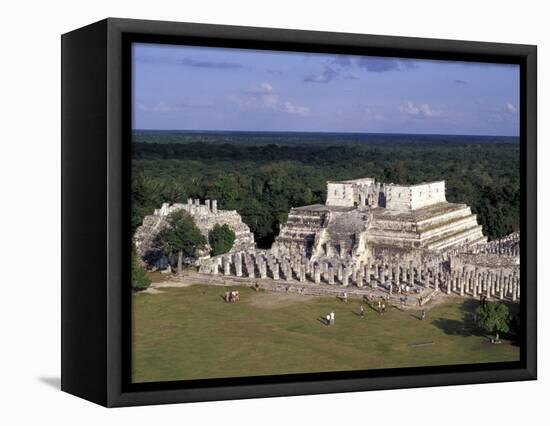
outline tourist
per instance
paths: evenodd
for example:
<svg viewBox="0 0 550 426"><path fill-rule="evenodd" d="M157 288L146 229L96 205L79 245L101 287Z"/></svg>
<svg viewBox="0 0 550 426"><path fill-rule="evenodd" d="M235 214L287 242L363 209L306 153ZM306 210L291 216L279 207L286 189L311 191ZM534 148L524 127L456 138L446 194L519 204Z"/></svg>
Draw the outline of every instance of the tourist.
<svg viewBox="0 0 550 426"><path fill-rule="evenodd" d="M328 326L331 325L331 315L329 314L328 313L325 317L326 321L326 325Z"/></svg>
<svg viewBox="0 0 550 426"><path fill-rule="evenodd" d="M363 317L364 317L364 308L362 303L360 306L360 316Z"/></svg>
<svg viewBox="0 0 550 426"><path fill-rule="evenodd" d="M331 325L334 325L335 323L335 315L333 311L332 313L331 311L330 316Z"/></svg>
<svg viewBox="0 0 550 426"><path fill-rule="evenodd" d="M426 316L426 312L424 308L421 313L421 319L424 320L425 320Z"/></svg>
<svg viewBox="0 0 550 426"><path fill-rule="evenodd" d="M259 285L257 281L255 284L255 291L258 292L259 292Z"/></svg>
<svg viewBox="0 0 550 426"><path fill-rule="evenodd" d="M381 302L379 299L378 304L378 311L380 315L381 313Z"/></svg>
<svg viewBox="0 0 550 426"><path fill-rule="evenodd" d="M386 309L386 304L384 303L382 303L382 313L385 313Z"/></svg>
<svg viewBox="0 0 550 426"><path fill-rule="evenodd" d="M343 300L346 304L347 302L347 292L344 292L343 295Z"/></svg>

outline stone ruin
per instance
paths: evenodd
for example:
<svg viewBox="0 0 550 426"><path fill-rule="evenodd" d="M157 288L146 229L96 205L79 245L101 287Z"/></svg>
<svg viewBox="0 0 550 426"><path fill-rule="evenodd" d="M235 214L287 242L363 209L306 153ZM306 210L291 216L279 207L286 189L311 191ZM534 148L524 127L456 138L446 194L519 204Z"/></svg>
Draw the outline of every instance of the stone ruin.
<svg viewBox="0 0 550 426"><path fill-rule="evenodd" d="M220 282L225 283L229 278L239 280L254 280L267 288L280 289L298 288L302 294L329 294L346 289L347 293L361 295L370 290L395 295L404 293L421 295L419 303L424 303L437 293L476 297L482 294L494 298L516 301L520 296L519 252L519 233L512 234L500 240L488 242L476 217L467 205L446 202L444 181L407 186L377 183L371 178L328 183L326 204L292 208L270 250L258 250L251 247L200 261L199 272L210 275L214 284L217 277L225 277Z"/></svg>
<svg viewBox="0 0 550 426"><path fill-rule="evenodd" d="M235 234L235 241L230 252L248 250L255 248L254 236L247 225L243 222L240 215L234 210L219 210L217 206L217 200L206 200L202 205L199 199L189 199L186 204L177 203L172 205L165 203L151 215L145 217L142 224L136 231L134 239L137 255L144 265L154 270L167 268L170 263L158 246L156 239L159 232L168 225L168 214L179 210L183 210L190 214L198 228L208 241L208 234L216 224L223 225L227 224ZM209 257L210 246L201 255L202 259Z"/></svg>

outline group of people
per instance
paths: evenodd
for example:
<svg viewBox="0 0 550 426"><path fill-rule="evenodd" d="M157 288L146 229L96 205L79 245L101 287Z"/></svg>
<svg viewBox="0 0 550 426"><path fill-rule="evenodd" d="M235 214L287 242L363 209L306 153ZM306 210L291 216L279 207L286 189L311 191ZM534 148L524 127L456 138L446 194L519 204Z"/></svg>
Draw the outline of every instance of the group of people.
<svg viewBox="0 0 550 426"><path fill-rule="evenodd" d="M224 296L224 298L225 302L230 303L237 302L240 300L240 296L239 291L227 291Z"/></svg>
<svg viewBox="0 0 550 426"><path fill-rule="evenodd" d="M333 311L331 311L331 312L325 315L325 319L327 327L335 324L335 315Z"/></svg>

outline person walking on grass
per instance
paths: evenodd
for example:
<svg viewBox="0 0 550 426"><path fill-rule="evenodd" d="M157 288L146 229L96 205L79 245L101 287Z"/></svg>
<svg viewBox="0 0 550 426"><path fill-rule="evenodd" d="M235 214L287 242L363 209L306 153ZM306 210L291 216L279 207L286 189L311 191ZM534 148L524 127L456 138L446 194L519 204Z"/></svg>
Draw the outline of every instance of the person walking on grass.
<svg viewBox="0 0 550 426"><path fill-rule="evenodd" d="M330 319L331 325L334 325L335 323L335 315L333 311L330 314Z"/></svg>
<svg viewBox="0 0 550 426"><path fill-rule="evenodd" d="M363 317L364 317L364 307L362 303L360 306L360 316Z"/></svg>
<svg viewBox="0 0 550 426"><path fill-rule="evenodd" d="M424 308L421 313L421 319L424 320L425 320L426 316L426 312Z"/></svg>

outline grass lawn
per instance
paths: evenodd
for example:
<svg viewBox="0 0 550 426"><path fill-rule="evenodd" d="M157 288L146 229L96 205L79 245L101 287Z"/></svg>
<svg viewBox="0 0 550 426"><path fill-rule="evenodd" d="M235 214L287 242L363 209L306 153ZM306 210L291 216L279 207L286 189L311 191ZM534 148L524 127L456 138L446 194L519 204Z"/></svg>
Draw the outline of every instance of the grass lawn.
<svg viewBox="0 0 550 426"><path fill-rule="evenodd" d="M505 339L501 345L493 345L473 324L472 313L478 305L476 301L453 298L428 310L425 321L419 320L420 312L416 310L401 311L393 308L381 316L366 306L364 319L359 314L360 300L351 299L347 304L334 298L309 297L258 292L248 288L239 288L242 300L237 303L225 303L222 298L226 288L213 286L195 285L183 288L167 288L156 294L136 294L133 298L133 382L139 382L329 371L508 361L519 360L519 347ZM319 318L330 311L335 311L335 325L328 327ZM517 305L510 305L511 310L517 309Z"/></svg>

